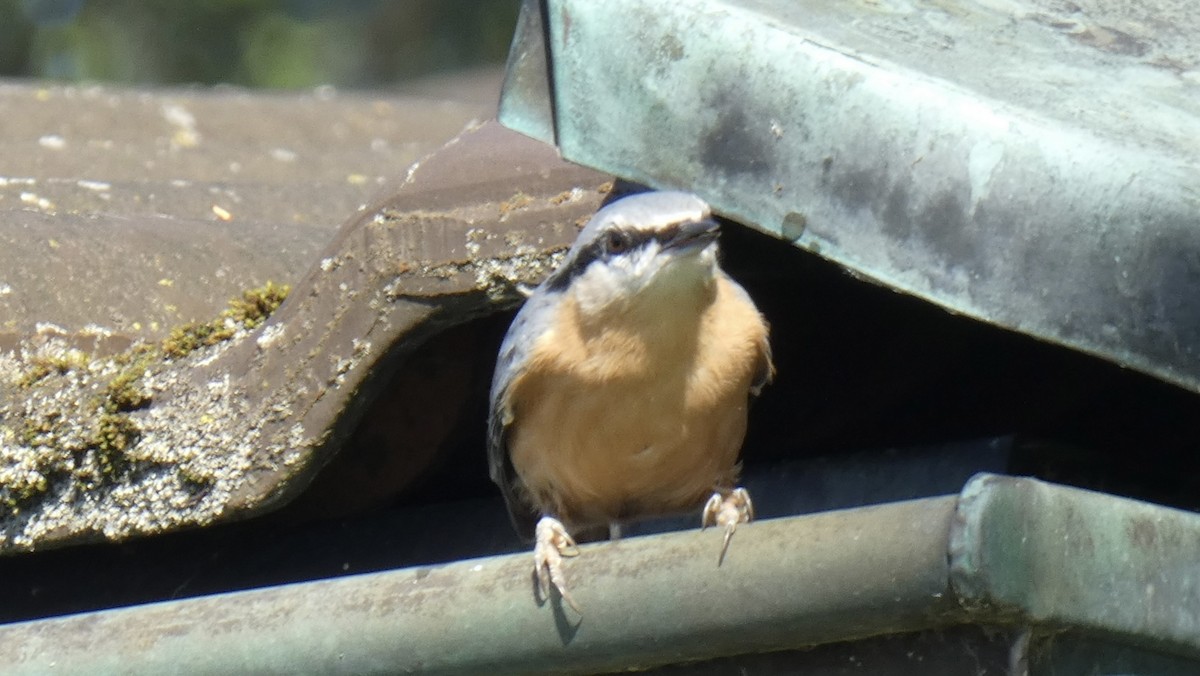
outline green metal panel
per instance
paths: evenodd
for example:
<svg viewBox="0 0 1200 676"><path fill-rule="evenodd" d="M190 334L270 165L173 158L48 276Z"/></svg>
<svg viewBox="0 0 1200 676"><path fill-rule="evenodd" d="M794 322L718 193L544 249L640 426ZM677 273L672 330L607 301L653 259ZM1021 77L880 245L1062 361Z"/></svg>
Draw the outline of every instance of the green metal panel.
<svg viewBox="0 0 1200 676"><path fill-rule="evenodd" d="M773 0L694 0L672 3L649 0L527 0L525 14L544 12L545 31L524 31L519 53L548 58L545 87L507 87L500 117L504 124L558 145L565 158L652 186L694 190L720 212L852 268L863 275L965 314L1111 360L1198 391L1200 382L1200 166L1200 52L1189 37L1200 31L1200 15L1185 3L1016 2L874 3ZM532 82L540 61L510 61L510 82Z"/></svg>
<svg viewBox="0 0 1200 676"><path fill-rule="evenodd" d="M1048 627L1075 627L1137 643L1165 646L1200 657L1200 515L1083 490L1067 489L1044 483L983 474L970 481L962 492L951 540L951 580L966 607L984 607L1001 616L1008 614L1019 621Z"/></svg>

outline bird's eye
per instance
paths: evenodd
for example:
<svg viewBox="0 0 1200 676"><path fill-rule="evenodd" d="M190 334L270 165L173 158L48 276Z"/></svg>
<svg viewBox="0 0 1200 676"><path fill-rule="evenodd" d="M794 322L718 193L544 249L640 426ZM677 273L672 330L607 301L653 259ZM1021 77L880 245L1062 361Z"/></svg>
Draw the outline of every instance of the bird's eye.
<svg viewBox="0 0 1200 676"><path fill-rule="evenodd" d="M614 231L607 234L605 241L606 248L609 253L619 254L627 250L630 246L630 238L626 233L618 231Z"/></svg>

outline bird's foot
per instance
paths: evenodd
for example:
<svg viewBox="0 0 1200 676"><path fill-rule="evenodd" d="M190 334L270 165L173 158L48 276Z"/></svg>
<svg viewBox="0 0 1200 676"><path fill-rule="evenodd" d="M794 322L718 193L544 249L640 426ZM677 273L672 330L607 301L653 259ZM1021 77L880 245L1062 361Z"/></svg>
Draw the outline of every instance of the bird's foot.
<svg viewBox="0 0 1200 676"><path fill-rule="evenodd" d="M729 491L719 491L714 493L707 502L704 508L702 516L702 529L712 525L725 526L725 532L718 560L718 566L722 563L733 535L739 523L747 523L754 518L753 506L749 494L744 488L739 487Z"/></svg>
<svg viewBox="0 0 1200 676"><path fill-rule="evenodd" d="M563 600L578 613L580 608L568 592L562 567L563 557L572 557L578 555L579 551L575 542L561 522L555 518L544 516L538 522L535 529L535 545L534 549L535 569L539 593L542 599L548 599L551 586L557 588Z"/></svg>

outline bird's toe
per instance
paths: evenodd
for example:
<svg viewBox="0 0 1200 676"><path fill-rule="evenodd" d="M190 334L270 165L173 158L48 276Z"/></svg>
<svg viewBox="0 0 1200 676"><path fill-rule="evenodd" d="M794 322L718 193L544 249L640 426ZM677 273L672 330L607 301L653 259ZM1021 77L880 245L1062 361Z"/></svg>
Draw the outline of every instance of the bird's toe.
<svg viewBox="0 0 1200 676"><path fill-rule="evenodd" d="M568 591L563 566L563 558L577 555L579 551L575 542L561 522L551 517L541 517L535 529L535 545L534 549L535 569L538 582L538 591L543 599L549 598L551 586L556 588L564 601L577 612L581 610Z"/></svg>
<svg viewBox="0 0 1200 676"><path fill-rule="evenodd" d="M702 529L712 525L725 526L723 541L718 560L718 566L722 563L734 533L740 523L747 523L754 518L753 505L748 492L743 487L738 487L732 490L714 492L705 505L702 515Z"/></svg>

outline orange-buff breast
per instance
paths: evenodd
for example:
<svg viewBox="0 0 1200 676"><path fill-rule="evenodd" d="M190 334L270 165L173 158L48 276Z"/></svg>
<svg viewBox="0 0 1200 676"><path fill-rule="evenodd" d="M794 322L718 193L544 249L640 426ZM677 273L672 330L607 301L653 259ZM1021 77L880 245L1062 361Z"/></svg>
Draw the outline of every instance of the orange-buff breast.
<svg viewBox="0 0 1200 676"><path fill-rule="evenodd" d="M568 300L560 305L553 330L541 335L532 347L529 366L510 389L514 423L510 433L510 456L525 494L542 512L554 514L574 528L694 508L717 488L729 488L736 480L752 382L767 357L767 326L753 304L720 272L712 289L697 307L664 312L634 311L589 326L580 320L577 307Z"/></svg>

